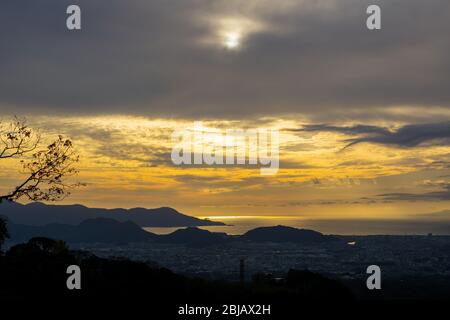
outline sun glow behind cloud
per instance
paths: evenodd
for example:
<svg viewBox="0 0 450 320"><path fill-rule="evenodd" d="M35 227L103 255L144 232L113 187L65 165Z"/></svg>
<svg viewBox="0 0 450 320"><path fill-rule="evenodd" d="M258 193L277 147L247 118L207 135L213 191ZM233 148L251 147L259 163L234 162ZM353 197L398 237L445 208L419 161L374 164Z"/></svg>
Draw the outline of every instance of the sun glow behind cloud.
<svg viewBox="0 0 450 320"><path fill-rule="evenodd" d="M237 48L240 44L241 39L241 35L239 32L235 31L233 32L229 32L225 35L224 44L228 49L233 49Z"/></svg>
<svg viewBox="0 0 450 320"><path fill-rule="evenodd" d="M230 50L237 50L245 47L245 41L249 39L253 35L262 32L266 32L270 30L268 26L255 18L241 17L237 16L221 17L214 16L207 19L206 23L211 33L202 38L201 43L211 47L221 47Z"/></svg>

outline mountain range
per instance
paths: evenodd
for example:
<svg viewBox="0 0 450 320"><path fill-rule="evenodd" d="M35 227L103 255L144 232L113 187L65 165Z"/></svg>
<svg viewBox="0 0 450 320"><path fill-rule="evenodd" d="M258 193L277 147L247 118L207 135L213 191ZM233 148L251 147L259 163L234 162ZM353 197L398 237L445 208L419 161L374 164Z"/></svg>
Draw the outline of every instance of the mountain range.
<svg viewBox="0 0 450 320"><path fill-rule="evenodd" d="M41 226L54 223L73 225L77 225L86 220L100 218L113 219L120 222L131 221L141 227L177 227L206 226L223 225L225 223L192 217L181 213L172 208L166 207L151 209L140 208L126 209L114 209L90 208L80 205L47 205L42 203L36 202L24 205L13 202L5 201L0 204L0 215L4 216L14 223L32 226Z"/></svg>
<svg viewBox="0 0 450 320"><path fill-rule="evenodd" d="M325 235L315 231L288 227L284 226L264 227L251 230L240 236L231 236L224 233L212 232L194 227L189 227L177 230L167 235L159 235L145 231L139 226L131 221L121 222L111 219L99 218L85 220L77 226L53 223L43 226L29 226L8 222L8 228L11 236L10 240L15 243L21 242L25 242L34 237L45 237L59 240L63 240L70 243L92 243L96 242L103 243L155 242L159 243L184 244L198 246L202 246L227 243L233 241L260 242L292 242L306 245L323 243L336 240L334 237Z"/></svg>
<svg viewBox="0 0 450 320"><path fill-rule="evenodd" d="M224 225L224 223L187 216L171 208L165 207L154 209L135 208L131 209L104 209L90 208L80 205L48 205L36 202L25 205L13 202L2 202L0 206L0 216L6 218L12 242L22 242L34 237L46 237L65 241L71 243L91 243L95 242L106 243L153 242L178 244L201 245L220 244L232 241L269 242L291 242L305 244L311 244L327 242L335 239L312 230L299 229L285 226L263 227L251 230L240 236L231 236L224 233L212 232L196 228L200 226ZM143 230L143 227L184 227L166 235L159 235Z"/></svg>
<svg viewBox="0 0 450 320"><path fill-rule="evenodd" d="M147 232L131 221L121 222L112 219L100 218L86 220L75 226L73 225L54 223L43 226L32 226L16 224L9 222L8 227L10 235L10 239L14 242L25 242L34 237L44 237L61 240L71 243L83 242L88 243L98 242L103 243L119 243L152 241L157 237L154 233Z"/></svg>

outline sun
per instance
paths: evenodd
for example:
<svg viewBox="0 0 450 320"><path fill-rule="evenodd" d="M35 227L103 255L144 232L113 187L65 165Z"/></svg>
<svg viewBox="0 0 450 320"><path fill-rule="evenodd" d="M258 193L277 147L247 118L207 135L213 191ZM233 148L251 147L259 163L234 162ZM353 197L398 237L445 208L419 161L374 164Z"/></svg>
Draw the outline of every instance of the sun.
<svg viewBox="0 0 450 320"><path fill-rule="evenodd" d="M231 50L236 49L240 46L241 39L241 35L239 32L233 31L234 32L229 32L225 33L224 41L224 45L226 48Z"/></svg>
<svg viewBox="0 0 450 320"><path fill-rule="evenodd" d="M249 41L254 34L259 33L268 29L266 24L258 20L240 17L226 16L213 16L206 18L205 22L210 26L209 32L199 39L199 43L203 46L224 49L231 52L238 52L244 50L250 45Z"/></svg>

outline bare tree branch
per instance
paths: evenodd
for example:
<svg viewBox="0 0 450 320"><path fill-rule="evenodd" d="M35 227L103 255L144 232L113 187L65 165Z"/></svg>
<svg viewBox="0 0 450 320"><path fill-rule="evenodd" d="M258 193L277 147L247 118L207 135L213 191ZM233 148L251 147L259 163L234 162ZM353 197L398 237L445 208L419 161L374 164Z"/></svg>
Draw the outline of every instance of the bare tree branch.
<svg viewBox="0 0 450 320"><path fill-rule="evenodd" d="M3 200L17 200L23 197L33 201L54 201L63 199L70 194L70 189L81 185L80 183L72 184L68 184L64 182L64 178L74 175L78 172L75 168L75 164L79 161L79 157L74 150L72 141L61 136L55 141L42 150L36 151L39 147L40 135L35 133L27 126L25 122L17 119L6 128L3 128L0 132L0 141L3 146L0 149L0 159L18 157L27 157L21 160L23 171L27 176L22 183L17 186L9 193L5 195L0 195L0 202Z"/></svg>
<svg viewBox="0 0 450 320"><path fill-rule="evenodd" d="M31 152L35 150L38 146L40 141L40 137L39 133L35 133L32 129L28 127L25 120L21 120L16 117L12 122L6 125L0 123L0 141L2 146L0 146L0 159L5 158L10 158L23 155Z"/></svg>

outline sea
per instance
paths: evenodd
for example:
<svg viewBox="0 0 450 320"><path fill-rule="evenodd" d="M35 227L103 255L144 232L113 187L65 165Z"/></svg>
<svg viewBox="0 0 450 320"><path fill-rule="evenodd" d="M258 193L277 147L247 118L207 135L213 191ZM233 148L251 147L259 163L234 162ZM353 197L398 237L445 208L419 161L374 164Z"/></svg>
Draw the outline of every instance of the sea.
<svg viewBox="0 0 450 320"><path fill-rule="evenodd" d="M231 235L241 235L252 229L260 227L275 226L280 225L298 228L315 230L324 234L345 235L426 235L430 234L439 235L450 235L450 221L429 221L407 220L307 220L290 216L209 216L207 217L200 217L215 221L219 221L227 224L222 226L201 226L198 228L214 232L222 232ZM169 234L180 228L174 227L148 227L144 230L158 234Z"/></svg>

